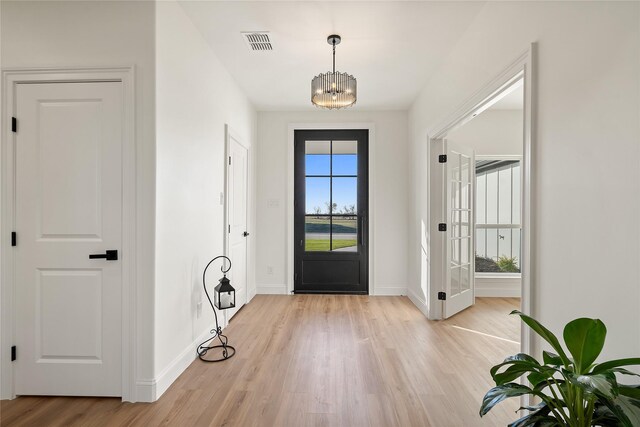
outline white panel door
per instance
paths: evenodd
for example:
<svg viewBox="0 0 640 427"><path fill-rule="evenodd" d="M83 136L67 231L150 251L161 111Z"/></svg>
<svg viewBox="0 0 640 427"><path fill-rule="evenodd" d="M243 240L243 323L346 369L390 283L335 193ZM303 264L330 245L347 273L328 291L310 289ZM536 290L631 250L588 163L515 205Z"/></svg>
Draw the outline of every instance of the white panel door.
<svg viewBox="0 0 640 427"><path fill-rule="evenodd" d="M227 321L246 303L247 297L247 241L249 234L247 229L248 197L248 150L230 133L229 142L229 157L227 178L228 189L227 193L228 213L228 255L232 263L232 268L229 273L229 279L236 290L236 307L227 311Z"/></svg>
<svg viewBox="0 0 640 427"><path fill-rule="evenodd" d="M16 106L18 129L16 136L16 172L15 227L17 232L15 289L17 359L15 363L15 392L19 395L121 396L121 293L122 277L121 264L118 260L90 259L91 254L105 254L106 250L120 250L122 231L122 127L123 107L122 84L117 82L58 83L18 84Z"/></svg>
<svg viewBox="0 0 640 427"><path fill-rule="evenodd" d="M445 186L445 200L447 220L446 259L446 295L444 317L447 318L469 307L475 303L475 281L474 266L475 262L474 241L474 207L475 167L474 150L458 146L453 142L445 140L444 145L447 154Z"/></svg>

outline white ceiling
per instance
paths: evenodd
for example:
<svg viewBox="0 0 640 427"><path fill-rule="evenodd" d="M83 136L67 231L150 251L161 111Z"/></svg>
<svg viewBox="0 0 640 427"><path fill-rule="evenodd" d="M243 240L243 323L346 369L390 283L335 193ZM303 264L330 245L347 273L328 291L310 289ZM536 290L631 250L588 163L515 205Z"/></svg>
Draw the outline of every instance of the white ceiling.
<svg viewBox="0 0 640 427"><path fill-rule="evenodd" d="M408 108L431 75L447 56L483 6L484 2L425 2L371 1L345 2L328 1L310 2L305 1L287 2L259 1L255 2L181 1L180 4L210 45L222 63L233 76L258 110L298 110L313 109L310 100L310 82L314 75L331 70L331 47L325 40L332 32L342 36L342 43L337 46L336 70L354 75L358 82L358 102L353 108L360 110L400 110ZM251 53L240 35L244 31L268 31L275 47L272 52Z"/></svg>

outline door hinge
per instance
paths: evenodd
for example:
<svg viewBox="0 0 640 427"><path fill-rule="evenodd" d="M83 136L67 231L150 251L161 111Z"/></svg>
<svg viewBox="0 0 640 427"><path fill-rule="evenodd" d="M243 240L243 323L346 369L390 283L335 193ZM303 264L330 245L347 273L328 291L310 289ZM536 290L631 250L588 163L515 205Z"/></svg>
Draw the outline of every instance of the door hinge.
<svg viewBox="0 0 640 427"><path fill-rule="evenodd" d="M12 121L11 119L12 125L11 123L12 132L16 133L17 131L17 119L16 117L12 117Z"/></svg>
<svg viewBox="0 0 640 427"><path fill-rule="evenodd" d="M438 226L438 231L443 232L447 231L447 224L445 223L439 223Z"/></svg>
<svg viewBox="0 0 640 427"><path fill-rule="evenodd" d="M447 161L447 155L445 154L441 154L443 155L439 155L438 159L439 163L446 163Z"/></svg>
<svg viewBox="0 0 640 427"><path fill-rule="evenodd" d="M231 231L231 227L229 223L228 228L228 233L232 232Z"/></svg>
<svg viewBox="0 0 640 427"><path fill-rule="evenodd" d="M229 156L228 161L229 163L227 164L231 165L231 156Z"/></svg>
<svg viewBox="0 0 640 427"><path fill-rule="evenodd" d="M297 276L298 276L296 272L294 275L294 281L297 281Z"/></svg>
<svg viewBox="0 0 640 427"><path fill-rule="evenodd" d="M12 232L11 235L11 246L15 247L16 245L17 247L17 234L16 232Z"/></svg>
<svg viewBox="0 0 640 427"><path fill-rule="evenodd" d="M15 361L17 358L17 349L15 345L11 347L11 361Z"/></svg>
<svg viewBox="0 0 640 427"><path fill-rule="evenodd" d="M446 292L438 292L438 300L446 300Z"/></svg>
<svg viewBox="0 0 640 427"><path fill-rule="evenodd" d="M303 241L301 238L299 245L302 246L303 246Z"/></svg>

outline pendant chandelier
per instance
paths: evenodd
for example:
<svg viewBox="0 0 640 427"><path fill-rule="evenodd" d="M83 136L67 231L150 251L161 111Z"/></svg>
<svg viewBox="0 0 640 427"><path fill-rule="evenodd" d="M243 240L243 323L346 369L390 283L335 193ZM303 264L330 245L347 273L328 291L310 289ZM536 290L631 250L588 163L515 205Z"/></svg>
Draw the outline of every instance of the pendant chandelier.
<svg viewBox="0 0 640 427"><path fill-rule="evenodd" d="M311 101L316 106L328 109L338 109L352 106L357 101L357 83L355 77L346 73L335 72L335 53L336 45L342 41L340 35L330 35L327 39L328 43L333 46L333 71L320 74L313 78L311 86Z"/></svg>

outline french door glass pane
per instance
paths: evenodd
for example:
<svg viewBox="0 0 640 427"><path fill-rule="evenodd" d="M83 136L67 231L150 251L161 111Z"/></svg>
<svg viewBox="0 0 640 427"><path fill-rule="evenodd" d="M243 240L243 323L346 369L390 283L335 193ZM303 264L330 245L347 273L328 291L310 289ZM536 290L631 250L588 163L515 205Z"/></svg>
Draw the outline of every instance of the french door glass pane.
<svg viewBox="0 0 640 427"><path fill-rule="evenodd" d="M332 235L332 251L353 252L357 252L357 242L358 224L357 217L353 216L348 216L344 217L340 216L333 216Z"/></svg>
<svg viewBox="0 0 640 427"><path fill-rule="evenodd" d="M321 175L330 176L330 141L306 141L305 148L305 175Z"/></svg>
<svg viewBox="0 0 640 427"><path fill-rule="evenodd" d="M357 177L332 177L332 183L334 211L331 213L338 214L357 214Z"/></svg>
<svg viewBox="0 0 640 427"><path fill-rule="evenodd" d="M305 250L317 252L320 251L330 251L330 216L325 216L305 215Z"/></svg>
<svg viewBox="0 0 640 427"><path fill-rule="evenodd" d="M333 141L332 146L332 173L334 176L343 175L349 175L353 176L357 175L357 141Z"/></svg>
<svg viewBox="0 0 640 427"><path fill-rule="evenodd" d="M306 197L305 214L327 214L331 213L330 208L330 178L318 177L306 177Z"/></svg>

